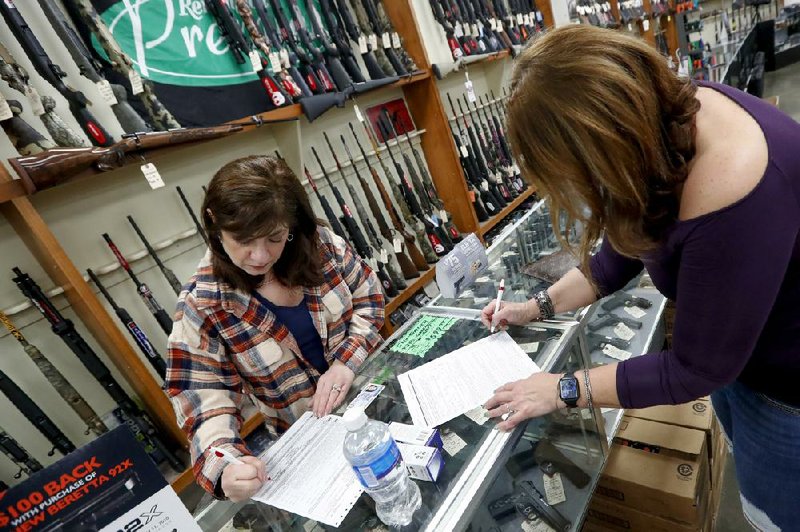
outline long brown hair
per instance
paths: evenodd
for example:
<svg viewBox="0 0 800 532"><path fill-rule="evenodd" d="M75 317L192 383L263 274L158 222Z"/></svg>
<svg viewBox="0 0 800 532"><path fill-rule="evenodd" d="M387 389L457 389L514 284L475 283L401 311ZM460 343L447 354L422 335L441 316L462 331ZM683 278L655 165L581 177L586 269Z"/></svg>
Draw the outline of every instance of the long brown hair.
<svg viewBox="0 0 800 532"><path fill-rule="evenodd" d="M202 219L212 253L212 265L215 276L239 290L251 292L263 281L264 275L253 276L233 264L223 248L220 238L222 230L229 232L239 241L268 236L278 227L287 227L294 238L287 242L282 254L272 269L277 279L287 286L317 286L323 282L317 227L320 222L314 214L304 187L284 161L276 157L255 155L237 159L226 164L211 179L202 207Z"/></svg>
<svg viewBox="0 0 800 532"><path fill-rule="evenodd" d="M585 227L579 253L587 275L590 249L603 232L614 248L625 256L638 257L655 248L669 226L677 219L679 203L678 189L688 176L688 164L695 155L694 117L700 106L695 97L696 87L688 80L680 78L668 68L665 58L642 40L622 32L581 25L571 25L552 30L533 42L517 58L512 77L512 89L507 108L509 139L522 172L551 203L554 225L560 212L566 212L571 222L577 220Z"/></svg>

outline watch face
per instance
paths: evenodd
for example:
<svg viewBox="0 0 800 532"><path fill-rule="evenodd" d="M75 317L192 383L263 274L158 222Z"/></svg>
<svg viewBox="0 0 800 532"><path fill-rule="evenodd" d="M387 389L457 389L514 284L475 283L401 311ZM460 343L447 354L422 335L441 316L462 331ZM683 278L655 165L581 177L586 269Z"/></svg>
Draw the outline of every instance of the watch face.
<svg viewBox="0 0 800 532"><path fill-rule="evenodd" d="M562 400L575 400L579 398L578 392L578 388L577 379L573 378L566 378L559 381L560 396Z"/></svg>

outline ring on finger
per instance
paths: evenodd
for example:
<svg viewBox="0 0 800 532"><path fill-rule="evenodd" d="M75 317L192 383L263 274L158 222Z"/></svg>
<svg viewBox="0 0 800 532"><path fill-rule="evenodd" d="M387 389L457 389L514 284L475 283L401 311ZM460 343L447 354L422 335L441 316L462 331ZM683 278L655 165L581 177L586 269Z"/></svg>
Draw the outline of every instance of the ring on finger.
<svg viewBox="0 0 800 532"><path fill-rule="evenodd" d="M334 384L332 387L332 391L336 391L338 393L342 391L342 385L338 384Z"/></svg>
<svg viewBox="0 0 800 532"><path fill-rule="evenodd" d="M507 403L504 405L506 413L509 413L510 411L510 407L509 403Z"/></svg>

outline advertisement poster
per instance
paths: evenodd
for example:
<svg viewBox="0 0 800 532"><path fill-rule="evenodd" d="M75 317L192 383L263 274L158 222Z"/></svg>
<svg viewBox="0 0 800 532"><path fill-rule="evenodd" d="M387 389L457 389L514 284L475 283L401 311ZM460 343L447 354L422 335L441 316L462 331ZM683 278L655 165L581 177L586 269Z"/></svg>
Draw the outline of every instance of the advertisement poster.
<svg viewBox="0 0 800 532"><path fill-rule="evenodd" d="M0 531L27 532L31 531L130 532L179 532L200 530L189 512L131 432L126 426L120 426L33 475L24 482L9 489L0 499Z"/></svg>

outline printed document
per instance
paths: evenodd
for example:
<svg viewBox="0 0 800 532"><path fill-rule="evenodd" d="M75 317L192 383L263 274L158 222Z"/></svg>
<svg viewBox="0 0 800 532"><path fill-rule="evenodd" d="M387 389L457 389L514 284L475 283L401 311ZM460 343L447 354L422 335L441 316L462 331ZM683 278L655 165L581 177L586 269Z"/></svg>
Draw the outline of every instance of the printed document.
<svg viewBox="0 0 800 532"><path fill-rule="evenodd" d="M343 453L343 443L347 431L341 418L331 415L317 419L311 412L307 412L260 457L266 464L268 480L252 499L334 527L338 528L363 491Z"/></svg>
<svg viewBox="0 0 800 532"><path fill-rule="evenodd" d="M414 424L432 428L440 425L483 404L494 394L494 390L506 383L526 378L540 369L507 333L503 331L475 342L398 376L398 380Z"/></svg>

